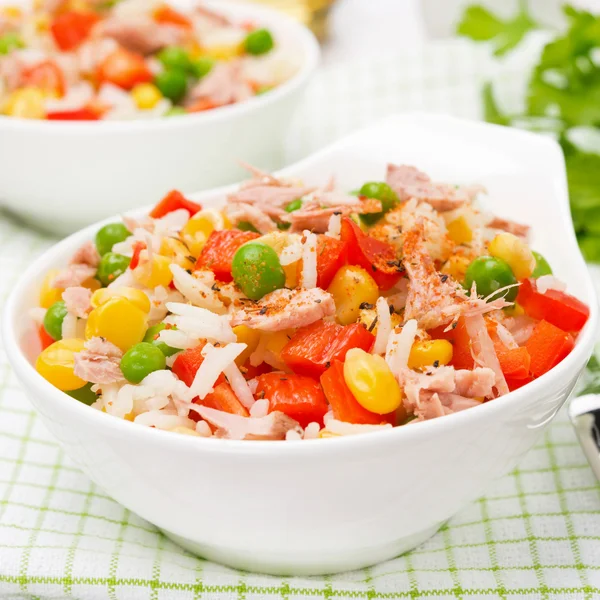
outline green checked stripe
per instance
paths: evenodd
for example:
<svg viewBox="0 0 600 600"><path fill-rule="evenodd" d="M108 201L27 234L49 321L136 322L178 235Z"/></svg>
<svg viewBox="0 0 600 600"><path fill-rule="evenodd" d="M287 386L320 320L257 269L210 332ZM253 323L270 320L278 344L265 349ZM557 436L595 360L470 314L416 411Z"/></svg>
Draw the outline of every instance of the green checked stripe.
<svg viewBox="0 0 600 600"><path fill-rule="evenodd" d="M178 599L211 600L269 600L336 599L379 600L440 598L581 600L600 598L600 488L587 464L564 413L560 414L541 440L514 472L496 483L485 496L456 515L437 535L409 554L368 569L328 577L282 578L237 572L194 557L163 537L154 527L112 501L70 463L34 414L0 349L0 598L74 598L84 600ZM456 40L397 56L386 56L345 67L328 67L315 79L294 119L285 149L290 162L304 156L348 132L393 112L417 109L477 118L479 114L479 81L488 78L494 66L483 49ZM50 246L53 240L0 217L0 304L4 301L20 275L33 258Z"/></svg>

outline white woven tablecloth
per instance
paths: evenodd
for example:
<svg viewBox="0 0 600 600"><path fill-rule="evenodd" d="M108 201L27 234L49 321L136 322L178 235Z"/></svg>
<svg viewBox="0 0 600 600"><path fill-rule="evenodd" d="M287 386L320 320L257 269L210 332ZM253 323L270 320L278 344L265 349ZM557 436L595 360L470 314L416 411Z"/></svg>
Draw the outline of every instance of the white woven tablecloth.
<svg viewBox="0 0 600 600"><path fill-rule="evenodd" d="M496 483L484 498L463 509L438 535L410 554L370 569L324 578L276 578L236 572L190 556L158 533L156 529L109 499L67 459L30 408L2 352L0 356L0 598L163 599L192 598L252 600L256 599L353 598L380 599L441 597L506 598L600 598L600 491L563 413L558 417L543 439L522 461L517 470ZM289 159L297 159L349 132L389 113L411 109L447 112L468 118L478 118L479 81L489 74L491 67L485 52L462 42L449 42L407 54L323 70L312 86L292 128L287 147ZM4 300L25 266L53 241L5 219L0 222L0 299Z"/></svg>

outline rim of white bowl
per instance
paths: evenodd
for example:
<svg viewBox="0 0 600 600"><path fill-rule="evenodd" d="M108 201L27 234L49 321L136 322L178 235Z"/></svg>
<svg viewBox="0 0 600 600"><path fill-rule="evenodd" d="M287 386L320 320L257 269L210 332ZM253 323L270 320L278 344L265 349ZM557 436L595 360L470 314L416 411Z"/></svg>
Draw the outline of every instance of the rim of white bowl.
<svg viewBox="0 0 600 600"><path fill-rule="evenodd" d="M184 444L189 450L218 452L222 454L248 455L267 458L271 460L300 458L313 453L344 453L350 451L358 451L366 446L384 446L395 443L397 436L432 436L438 431L469 420L475 423L486 411L490 416L502 412L505 406L517 404L530 394L543 396L569 377L574 369L583 368L592 352L597 338L600 313L595 287L586 268L585 283L589 298L590 315L586 324L580 333L573 351L560 363L541 377L498 399L440 418L419 422L412 426L401 426L356 435L335 437L327 440L316 439L293 442L252 441L194 437L142 426L93 409L54 387L39 374L21 351L14 324L20 316L21 298L30 284L49 269L59 256L86 240L91 239L99 227L114 220L115 215L85 228L64 239L35 260L23 274L6 302L2 317L2 337L9 361L20 380L26 380L42 396L49 395L75 416L106 430L139 436L149 436L149 442L163 445ZM558 147L555 141L530 132L436 114L429 114L416 111L390 117L388 119L422 119L452 122L468 128L491 128L505 135L525 140L534 137L537 141ZM567 225L565 229L573 259L585 265L578 248L567 201L562 201L560 207ZM318 158L340 144L340 140L279 172L285 173ZM232 188L236 184L201 192L197 197L213 195ZM565 177L562 194L568 200ZM148 211L150 207L143 207L132 212ZM362 130L348 136L360 135Z"/></svg>
<svg viewBox="0 0 600 600"><path fill-rule="evenodd" d="M246 17L254 16L258 21L277 24L293 30L299 50L303 53L303 61L298 71L289 79L275 88L264 94L250 98L244 101L198 113L193 113L170 118L162 117L152 119L81 121L56 121L24 119L0 115L0 130L5 129L21 130L28 133L72 135L90 134L103 135L116 132L125 133L131 131L149 131L167 128L185 128L194 124L215 123L270 105L291 94L306 84L319 64L321 56L320 46L314 34L305 26L285 14L270 8L233 0L213 0L204 3L218 10L224 8L232 13L239 11Z"/></svg>

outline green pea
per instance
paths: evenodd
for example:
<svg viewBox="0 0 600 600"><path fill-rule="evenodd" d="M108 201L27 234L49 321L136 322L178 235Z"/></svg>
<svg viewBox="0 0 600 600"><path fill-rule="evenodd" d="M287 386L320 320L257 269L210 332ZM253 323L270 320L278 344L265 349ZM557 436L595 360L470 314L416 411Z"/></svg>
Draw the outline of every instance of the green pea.
<svg viewBox="0 0 600 600"><path fill-rule="evenodd" d="M383 182L368 182L363 185L359 191L358 195L378 200L382 203L382 212L376 213L364 214L360 216L362 221L368 225L373 225L387 212L396 206L399 202L399 198L392 188L387 184Z"/></svg>
<svg viewBox="0 0 600 600"><path fill-rule="evenodd" d="M175 46L170 46L163 49L158 53L157 57L166 70L179 70L185 72L192 72L194 66L187 51L181 47Z"/></svg>
<svg viewBox="0 0 600 600"><path fill-rule="evenodd" d="M171 101L176 104L182 100L187 91L187 85L188 83L186 74L179 70L167 70L156 75L154 82L162 94Z"/></svg>
<svg viewBox="0 0 600 600"><path fill-rule="evenodd" d="M285 208L285 211L289 213L299 210L302 206L302 200L300 199L296 199L287 204Z"/></svg>
<svg viewBox="0 0 600 600"><path fill-rule="evenodd" d="M73 391L67 392L69 396L89 406L94 403L97 399L97 394L91 390L93 384L89 383L81 388Z"/></svg>
<svg viewBox="0 0 600 600"><path fill-rule="evenodd" d="M98 265L97 277L104 286L108 285L127 270L131 259L130 258L116 253L108 252L102 256L99 266Z"/></svg>
<svg viewBox="0 0 600 600"><path fill-rule="evenodd" d="M285 274L274 249L264 244L250 242L241 246L235 254L232 263L232 274L235 282L249 299L258 300L267 294L277 289L285 287Z"/></svg>
<svg viewBox="0 0 600 600"><path fill-rule="evenodd" d="M286 231L291 228L291 223L278 223L277 226L278 229L282 231Z"/></svg>
<svg viewBox="0 0 600 600"><path fill-rule="evenodd" d="M0 37L0 55L4 55L8 54L14 50L26 47L21 37L18 34L10 32L12 33L6 33L5 35Z"/></svg>
<svg viewBox="0 0 600 600"><path fill-rule="evenodd" d="M165 116L168 117L172 117L184 115L188 114L186 110L182 107L178 106L173 106L167 111Z"/></svg>
<svg viewBox="0 0 600 600"><path fill-rule="evenodd" d="M539 253L535 251L531 251L536 261L536 265L533 272L531 276L533 279L546 275L552 275L553 272L549 264L545 258Z"/></svg>
<svg viewBox="0 0 600 600"><path fill-rule="evenodd" d="M259 233L255 226L251 223L247 221L239 221L236 226L238 230L245 231L249 231Z"/></svg>
<svg viewBox="0 0 600 600"><path fill-rule="evenodd" d="M212 69L215 63L214 59L207 57L201 57L192 63L191 68L191 74L196 78L200 79L207 75Z"/></svg>
<svg viewBox="0 0 600 600"><path fill-rule="evenodd" d="M136 384L140 383L146 376L155 371L165 369L166 365L166 360L162 350L153 344L145 342L140 342L128 350L121 359L120 366L122 372L125 378L130 382Z"/></svg>
<svg viewBox="0 0 600 600"><path fill-rule="evenodd" d="M98 251L101 256L111 251L114 244L121 242L131 236L131 232L121 223L114 223L103 226L97 233L95 240L96 246Z"/></svg>
<svg viewBox="0 0 600 600"><path fill-rule="evenodd" d="M248 34L245 40L244 44L246 52L253 55L261 55L270 51L274 46L274 41L271 33L266 29L258 29Z"/></svg>
<svg viewBox="0 0 600 600"><path fill-rule="evenodd" d="M63 321L67 313L68 312L64 301L60 300L51 305L47 310L43 321L43 325L48 335L56 341L62 339L62 327Z"/></svg>
<svg viewBox="0 0 600 600"><path fill-rule="evenodd" d="M160 332L165 329L166 326L165 323L160 323L153 326L148 329L144 338L143 342L147 343L152 344L161 350L162 353L167 357L171 356L179 352L179 349L174 348L170 346L163 342L159 342L157 338Z"/></svg>
<svg viewBox="0 0 600 600"><path fill-rule="evenodd" d="M486 256L481 256L471 262L466 271L464 286L469 291L474 281L476 284L478 295L486 298L498 290L507 286L516 284L517 281L508 263L498 258ZM496 299L502 297L507 301L511 302L515 300L518 293L518 289L516 286L489 299Z"/></svg>

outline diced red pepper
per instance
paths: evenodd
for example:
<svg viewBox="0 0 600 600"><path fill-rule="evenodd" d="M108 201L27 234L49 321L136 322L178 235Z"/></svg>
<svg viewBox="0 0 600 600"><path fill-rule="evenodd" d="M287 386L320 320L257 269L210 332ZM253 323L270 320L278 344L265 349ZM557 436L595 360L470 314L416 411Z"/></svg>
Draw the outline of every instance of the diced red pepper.
<svg viewBox="0 0 600 600"><path fill-rule="evenodd" d="M589 307L573 296L561 291L550 289L543 294L538 292L533 281L527 279L522 282L517 299L518 303L522 306L526 313L534 319L545 320L564 331L575 332L580 331L587 321L589 314Z"/></svg>
<svg viewBox="0 0 600 600"><path fill-rule="evenodd" d="M531 374L535 377L539 377L551 369L563 360L571 351L574 347L574 339L570 334L564 331L547 321L541 320L536 326L531 336L525 345L531 357L531 364L530 368Z"/></svg>
<svg viewBox="0 0 600 600"><path fill-rule="evenodd" d="M526 347L520 347L512 349L507 348L499 341L494 343L495 348L502 372L507 379L516 380L528 379L530 373L531 357Z"/></svg>
<svg viewBox="0 0 600 600"><path fill-rule="evenodd" d="M510 391L513 391L520 388L534 380L534 378L530 376L522 379L514 379L506 378L507 385Z"/></svg>
<svg viewBox="0 0 600 600"><path fill-rule="evenodd" d="M53 93L60 97L64 96L65 90L65 79L62 71L56 63L50 60L46 60L31 67L25 70L23 74L23 85L35 87L50 93Z"/></svg>
<svg viewBox="0 0 600 600"><path fill-rule="evenodd" d="M317 286L323 289L328 288L335 274L346 262L348 245L346 242L324 235L319 235L317 243Z"/></svg>
<svg viewBox="0 0 600 600"><path fill-rule="evenodd" d="M172 190L154 207L150 213L150 217L155 218L160 218L171 212L180 209L184 209L188 211L191 217L193 216L202 209L201 205L185 198L185 196L180 192L176 190Z"/></svg>
<svg viewBox="0 0 600 600"><path fill-rule="evenodd" d="M233 258L239 247L248 242L261 236L255 232L232 229L232 230L213 231L210 235L204 246L196 264L196 269L209 269L215 274L215 278L219 281L227 283L233 280L231 272Z"/></svg>
<svg viewBox="0 0 600 600"><path fill-rule="evenodd" d="M139 264L141 251L146 248L146 244L141 241L137 241L133 243L133 254L129 265L129 269L134 270Z"/></svg>
<svg viewBox="0 0 600 600"><path fill-rule="evenodd" d="M99 120L102 114L89 107L84 107L84 108L75 110L65 111L59 111L47 113L46 117L48 120L65 121L92 121Z"/></svg>
<svg viewBox="0 0 600 600"><path fill-rule="evenodd" d="M39 328L39 337L42 349L42 351L54 343L55 341L47 332L44 326L42 324Z"/></svg>
<svg viewBox="0 0 600 600"><path fill-rule="evenodd" d="M231 387L227 382L223 381L215 386L213 392L209 393L203 400L195 400L195 402L214 409L246 417L250 416L247 409L241 404Z"/></svg>
<svg viewBox="0 0 600 600"><path fill-rule="evenodd" d="M324 393L331 407L335 418L345 422L357 424L380 424L387 421L385 416L373 413L362 407L355 398L345 382L343 371L343 363L337 360L332 362L331 366L321 375L320 380Z"/></svg>
<svg viewBox="0 0 600 600"><path fill-rule="evenodd" d="M353 324L346 326L342 326L335 323L321 320L298 330L284 347L281 352L281 358L295 373L317 378L325 371L333 360L343 361L348 350L352 348L360 348L366 351L370 350L374 342L374 337L362 324Z"/></svg>
<svg viewBox="0 0 600 600"><path fill-rule="evenodd" d="M203 98L205 99L200 99L194 102L186 107L186 112L191 113L202 112L208 110L219 107L213 101L207 98Z"/></svg>
<svg viewBox="0 0 600 600"><path fill-rule="evenodd" d="M175 360L172 367L172 372L189 387L193 383L196 373L205 358L200 354L205 344L201 344L193 348L189 348L178 355Z"/></svg>
<svg viewBox="0 0 600 600"><path fill-rule="evenodd" d="M106 57L98 66L96 75L99 83L109 82L125 90L131 90L135 85L152 81L154 76L142 55L127 50L123 48L118 48Z"/></svg>
<svg viewBox="0 0 600 600"><path fill-rule="evenodd" d="M465 369L472 370L474 367L474 362L471 350L471 340L466 328L465 322L463 316L457 320L456 326L444 332L447 326L443 326L433 329L428 332L433 339L445 339L451 342L453 346L453 356L450 364L457 369Z"/></svg>
<svg viewBox="0 0 600 600"><path fill-rule="evenodd" d="M193 25L191 20L181 13L177 11L168 5L165 4L158 7L154 12L153 16L155 21L162 24L172 25L182 27L188 29L192 29Z"/></svg>
<svg viewBox="0 0 600 600"><path fill-rule="evenodd" d="M80 45L89 35L93 27L100 19L99 15L93 12L85 11L69 11L58 15L53 21L50 26L51 32L58 47L64 51L69 51L74 49Z"/></svg>
<svg viewBox="0 0 600 600"><path fill-rule="evenodd" d="M366 235L354 221L347 217L342 220L341 239L348 243L348 264L361 266L369 272L381 290L385 291L393 287L400 279L404 272L399 263L395 248L390 244Z"/></svg>
<svg viewBox="0 0 600 600"><path fill-rule="evenodd" d="M246 380L250 380L258 377L259 376L272 371L273 367L263 361L259 366L254 366L248 363L241 369Z"/></svg>
<svg viewBox="0 0 600 600"><path fill-rule="evenodd" d="M299 422L302 427L306 427L310 422L316 422L322 425L324 416L329 409L328 404L322 389L318 382L308 377L298 375L281 373L269 373L257 377L258 384L256 392L256 397L270 400L270 412L279 411Z"/></svg>

